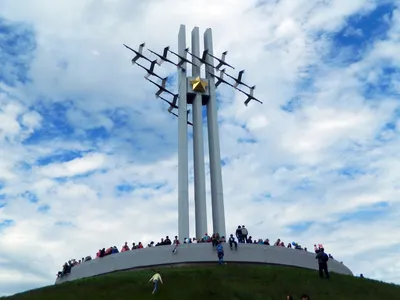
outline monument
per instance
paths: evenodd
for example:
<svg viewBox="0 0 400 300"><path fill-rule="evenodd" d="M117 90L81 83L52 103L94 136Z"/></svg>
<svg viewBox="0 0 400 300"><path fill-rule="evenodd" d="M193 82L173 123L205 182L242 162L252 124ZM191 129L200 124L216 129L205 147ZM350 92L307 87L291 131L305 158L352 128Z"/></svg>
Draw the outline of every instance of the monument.
<svg viewBox="0 0 400 300"><path fill-rule="evenodd" d="M169 46L164 48L163 55L149 49L148 50L159 58L154 61L143 55L144 42L140 45L137 51L125 45L129 49L136 54L131 63L136 64L147 71L146 79L160 89L155 95L171 105L168 110L172 114L174 109L178 109L178 114L174 114L178 119L178 233L180 239L189 238L190 221L189 216L189 184L188 125L192 125L193 129L194 200L195 206L195 230L196 238L201 238L208 232L207 221L206 186L203 125L203 107L206 105L210 172L213 233L218 233L222 236L226 236L226 231L222 174L217 108L216 89L220 83L224 83L247 95L246 105L252 100L262 103L252 95L256 86L251 87L241 81L244 71L240 71L237 78L225 73L224 67L235 68L224 61L228 51L223 52L221 59L214 56L212 31L210 28L205 31L203 37L203 51L201 55L200 46L200 35L198 26L192 29L191 36L191 52L187 46L185 25L181 25L178 36L178 53L171 51ZM161 65L164 61L177 66L178 78L178 92L177 95L166 88L167 78L162 78L154 72L155 64ZM144 59L151 63L149 69L138 63L137 59ZM193 121L189 123L188 116L188 105L192 106ZM150 75L163 80L160 84L149 79ZM249 93L239 89L237 85L243 85L250 89ZM178 58L177 63L168 58L169 52ZM170 100L161 97L162 92L168 94L174 98ZM224 79L224 74L233 79L235 83L230 83ZM204 79L201 75L202 66L204 66ZM220 76L215 75L215 70L220 71ZM191 75L186 69L191 66ZM214 67L214 60L218 60L218 64ZM191 61L186 57L189 53Z"/></svg>

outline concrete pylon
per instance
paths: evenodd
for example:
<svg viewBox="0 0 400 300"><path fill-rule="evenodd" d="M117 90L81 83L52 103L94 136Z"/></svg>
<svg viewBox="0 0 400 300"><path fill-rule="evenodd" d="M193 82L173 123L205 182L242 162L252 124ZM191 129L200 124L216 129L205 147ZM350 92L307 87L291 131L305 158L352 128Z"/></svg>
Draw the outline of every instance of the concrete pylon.
<svg viewBox="0 0 400 300"><path fill-rule="evenodd" d="M203 100L202 93L199 92L195 94L192 105L193 113L193 141L194 163L194 187L195 195L194 199L195 203L195 211L196 237L199 238L203 236L207 231L207 218L205 174L204 144L203 137L203 127L202 104ZM200 77L201 73L200 61L196 57L200 57L200 45L199 28L195 27L192 31L191 42L192 44L191 51L195 56L192 56L192 63L198 66L192 66L192 76L195 78Z"/></svg>
<svg viewBox="0 0 400 300"><path fill-rule="evenodd" d="M178 229L179 239L181 240L186 237L189 237L189 201L188 178L188 137L187 118L188 120L187 111L187 77L186 72L187 64L183 63L183 68L178 69L178 94L179 92L178 113ZM186 30L185 25L181 25L180 28L178 38L178 54L181 56L185 56L186 41Z"/></svg>
<svg viewBox="0 0 400 300"><path fill-rule="evenodd" d="M218 232L221 236L226 236L225 214L224 205L222 174L219 132L217 110L217 104L215 87L214 70L211 66L206 65L206 77L209 82L209 92L210 96L207 105L207 117L209 149L210 170L211 188L212 208L213 230L214 232ZM208 51L209 54L213 55L213 46L212 31L209 27L204 34L204 46ZM206 61L212 65L213 60L211 56L207 56Z"/></svg>

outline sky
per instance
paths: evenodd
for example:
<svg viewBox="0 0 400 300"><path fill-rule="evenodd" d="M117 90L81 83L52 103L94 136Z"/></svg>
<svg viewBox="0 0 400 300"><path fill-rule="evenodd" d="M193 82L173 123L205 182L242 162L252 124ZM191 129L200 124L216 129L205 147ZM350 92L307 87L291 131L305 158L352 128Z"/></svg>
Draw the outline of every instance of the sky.
<svg viewBox="0 0 400 300"><path fill-rule="evenodd" d="M322 243L328 252L348 266L357 276L361 273L370 278L400 284L400 173L400 55L400 1L370 0L227 0L198 2L190 0L31 0L0 0L0 297L55 283L56 273L67 260L95 254L99 248L141 241L145 244L177 233L177 118L167 112L168 105L154 97L156 88L142 78L146 72L131 64L132 55L122 43L136 48L144 41L149 49L160 52L166 45L177 50L177 36L180 24L186 24L188 41L191 28L199 26L201 35L208 27L213 29L215 55L229 49L226 61L236 67L229 74L245 69L243 81L256 87L255 94L263 103L252 102L245 108L246 96L225 86L218 88L219 123L227 234L244 223L254 238L297 242L311 249L314 243ZM194 236L193 167L190 162L190 199L191 235ZM166 64L156 68L158 74L171 77L170 88L174 89L175 68ZM212 230L208 157L206 157L208 228ZM189 127L189 157L193 157L191 131Z"/></svg>

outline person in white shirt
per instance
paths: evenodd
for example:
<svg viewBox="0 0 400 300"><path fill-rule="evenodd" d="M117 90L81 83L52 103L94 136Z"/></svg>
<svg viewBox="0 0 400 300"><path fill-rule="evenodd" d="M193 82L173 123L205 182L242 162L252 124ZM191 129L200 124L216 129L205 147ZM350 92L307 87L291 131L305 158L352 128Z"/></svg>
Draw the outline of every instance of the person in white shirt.
<svg viewBox="0 0 400 300"><path fill-rule="evenodd" d="M158 282L164 283L163 282L161 276L159 273L155 273L151 278L149 281L150 282L152 281L153 282L153 286L154 286L152 294L153 294L158 291Z"/></svg>

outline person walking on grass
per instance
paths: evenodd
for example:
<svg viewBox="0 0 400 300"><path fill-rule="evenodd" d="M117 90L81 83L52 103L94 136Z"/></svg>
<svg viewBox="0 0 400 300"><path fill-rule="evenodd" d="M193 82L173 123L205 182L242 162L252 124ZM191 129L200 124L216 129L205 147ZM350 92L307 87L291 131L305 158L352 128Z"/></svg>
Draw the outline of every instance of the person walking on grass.
<svg viewBox="0 0 400 300"><path fill-rule="evenodd" d="M153 290L152 294L153 294L158 291L158 284L159 282L163 283L161 276L159 273L155 273L151 278L149 281L149 282L153 282Z"/></svg>

